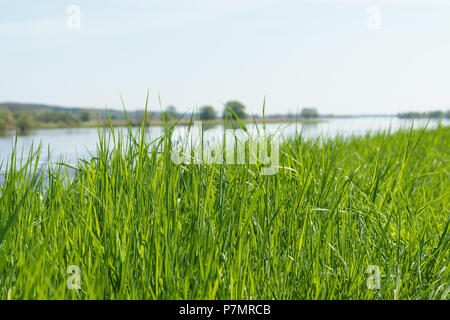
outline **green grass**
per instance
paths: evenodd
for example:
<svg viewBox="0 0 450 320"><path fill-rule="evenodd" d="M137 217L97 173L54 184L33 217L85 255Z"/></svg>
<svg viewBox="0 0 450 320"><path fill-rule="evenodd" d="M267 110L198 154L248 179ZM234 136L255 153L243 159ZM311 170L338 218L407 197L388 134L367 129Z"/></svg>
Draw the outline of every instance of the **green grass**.
<svg viewBox="0 0 450 320"><path fill-rule="evenodd" d="M70 176L68 166L54 163L41 172L37 164L41 147L32 155L19 155L17 149L8 164L0 168L6 171L5 181L0 187L0 299L444 299L449 290L449 170L450 126L430 130L407 130L385 135L381 133L346 139L339 137L329 140L304 141L300 136L283 141L280 150L280 169L276 175L262 176L259 165L176 165L171 160L170 128L160 139L151 142L143 130L133 136L129 133L106 136L100 131L98 151L91 160L80 161ZM381 268L381 286L379 290L369 289L366 284L369 274L365 272L371 264ZM81 290L69 290L66 284L70 264L81 269ZM30 161L16 166L16 160L22 157Z"/></svg>

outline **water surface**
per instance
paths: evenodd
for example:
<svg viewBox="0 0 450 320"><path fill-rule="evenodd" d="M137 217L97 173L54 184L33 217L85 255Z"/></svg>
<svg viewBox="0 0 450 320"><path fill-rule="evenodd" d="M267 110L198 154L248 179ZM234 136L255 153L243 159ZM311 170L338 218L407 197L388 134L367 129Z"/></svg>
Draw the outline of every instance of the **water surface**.
<svg viewBox="0 0 450 320"><path fill-rule="evenodd" d="M52 161L64 161L70 164L75 164L78 158L89 158L91 154L96 154L98 139L98 128L77 128L75 129L57 129L35 130L24 136L18 136L18 148L26 154L32 145L36 146L42 142L43 150L41 157L41 162L47 162L49 154ZM301 131L304 138L316 138L322 135L326 137L333 137L339 134L345 137L387 130L394 132L402 128L409 128L413 122L407 119L399 119L395 117L367 117L365 118L339 118L327 119L322 122L314 124L288 123L274 123L266 124L266 128L269 133L278 132L286 137L291 136ZM10 158L15 136L11 134L6 136L0 136L0 165L2 164L0 171L4 170L5 164ZM204 136L206 140L222 139L223 133L223 125L217 125L205 131ZM439 120L430 120L420 119L414 121L414 127L421 128L428 124L428 128L433 128L437 126ZM164 128L156 126L148 128L148 134L152 139L164 134ZM186 131L186 126L178 126L175 131L175 136L182 137ZM249 131L255 131L254 124L247 125ZM450 120L444 119L441 124L449 125ZM126 131L125 127L116 129Z"/></svg>

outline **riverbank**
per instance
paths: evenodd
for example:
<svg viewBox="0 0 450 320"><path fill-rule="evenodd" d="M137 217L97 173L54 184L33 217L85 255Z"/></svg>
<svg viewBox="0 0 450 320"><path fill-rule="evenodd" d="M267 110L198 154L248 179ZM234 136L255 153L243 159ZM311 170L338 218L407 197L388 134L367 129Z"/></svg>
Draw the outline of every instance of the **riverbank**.
<svg viewBox="0 0 450 320"><path fill-rule="evenodd" d="M279 118L274 118L264 119L260 118L252 119L249 118L242 120L245 124L254 123L262 124L263 122L268 123L289 123L312 124L320 123L327 120L318 118L312 119ZM63 126L56 124L40 124L36 129L46 129L69 128L94 128L98 127L98 121L90 121L88 122L83 122L77 125L67 126L68 125ZM112 121L104 120L99 122L102 127L110 127L111 124L114 127L127 127L129 123L125 120L110 120ZM187 126L191 123L191 119L182 119L177 121L172 120L166 122L167 125L175 124L183 126ZM224 124L224 119L217 119L215 120L201 120L203 124L209 126ZM151 119L146 122L146 126L163 126L164 122L161 120L155 120ZM142 125L142 120L130 120L130 124L135 127Z"/></svg>

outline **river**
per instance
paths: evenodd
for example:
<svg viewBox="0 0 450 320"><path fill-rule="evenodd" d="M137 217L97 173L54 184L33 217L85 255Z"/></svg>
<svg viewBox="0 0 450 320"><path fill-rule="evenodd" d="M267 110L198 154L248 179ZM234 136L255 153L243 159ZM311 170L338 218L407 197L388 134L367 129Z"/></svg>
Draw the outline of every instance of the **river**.
<svg viewBox="0 0 450 320"><path fill-rule="evenodd" d="M91 154L95 154L98 141L98 128L77 128L75 129L56 129L34 130L27 135L17 136L19 153L27 154L32 145L37 146L41 141L43 148L41 155L41 162L47 162L49 154L52 161L63 161L70 164L75 164L78 158L87 158ZM321 136L332 137L339 135L346 137L354 135L361 135L371 132L376 132L387 130L394 132L402 128L410 128L412 120L393 117L363 117L359 118L331 118L315 124L287 123L272 123L265 125L268 133L278 132L287 137L301 131L303 136L308 139ZM10 135L0 136L0 171L5 170L5 164L10 158L15 138L12 132ZM223 125L217 125L205 131L205 139L216 139L223 136ZM423 128L428 122L428 128L437 127L439 120L434 120L419 119L414 121L414 128ZM153 126L148 129L148 135L154 139L164 133L163 127ZM176 136L183 136L186 130L185 126L180 126L175 129ZM250 131L254 130L254 124L246 125ZM450 120L444 119L441 124L449 125ZM118 128L114 130L127 130L124 128Z"/></svg>

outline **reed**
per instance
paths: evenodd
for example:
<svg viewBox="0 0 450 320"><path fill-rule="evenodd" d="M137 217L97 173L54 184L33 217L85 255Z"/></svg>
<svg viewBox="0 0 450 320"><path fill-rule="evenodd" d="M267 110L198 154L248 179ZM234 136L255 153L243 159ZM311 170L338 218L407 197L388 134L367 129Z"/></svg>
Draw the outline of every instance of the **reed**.
<svg viewBox="0 0 450 320"><path fill-rule="evenodd" d="M432 130L404 130L394 133L373 133L361 137L305 140L300 135L281 141L279 156L280 169L273 175L261 175L262 164L177 164L171 161L173 127L166 125L166 135L150 141L144 126L136 133L114 129L108 134L100 128L97 152L89 159L80 159L75 167L60 162L48 163L44 169L38 166L43 147L39 146L26 153L15 148L11 158L0 170L5 172L4 183L0 185L0 299L445 299L449 289L449 170L450 128L441 126ZM380 289L369 289L367 268L374 265L381 269ZM66 272L74 264L81 272L80 290L71 290L68 284L75 275Z"/></svg>

